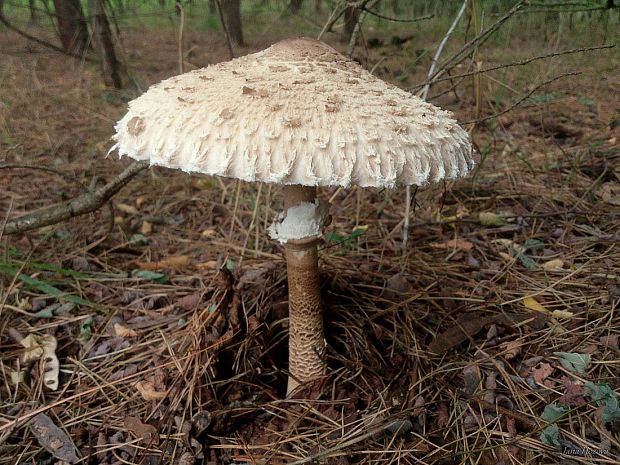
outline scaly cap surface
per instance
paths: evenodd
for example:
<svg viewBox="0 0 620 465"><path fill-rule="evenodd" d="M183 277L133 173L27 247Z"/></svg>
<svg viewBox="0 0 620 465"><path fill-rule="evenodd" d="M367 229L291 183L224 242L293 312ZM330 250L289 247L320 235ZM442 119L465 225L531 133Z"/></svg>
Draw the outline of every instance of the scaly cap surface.
<svg viewBox="0 0 620 465"><path fill-rule="evenodd" d="M268 183L332 186L391 187L398 185L422 185L467 174L473 165L471 144L468 135L447 112L377 78L327 45L313 39L301 38L281 41L263 51L170 78L150 87L146 93L129 103L129 111L117 124L114 138L120 155L127 155L138 160L149 160L152 164L194 172Z"/></svg>

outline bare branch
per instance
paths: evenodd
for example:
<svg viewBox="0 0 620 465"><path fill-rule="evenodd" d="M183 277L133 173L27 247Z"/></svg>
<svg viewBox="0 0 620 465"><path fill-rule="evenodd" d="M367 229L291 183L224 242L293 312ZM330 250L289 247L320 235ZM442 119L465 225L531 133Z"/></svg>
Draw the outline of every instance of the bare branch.
<svg viewBox="0 0 620 465"><path fill-rule="evenodd" d="M526 65L538 60L576 53L587 52L597 50L614 48L616 44L604 44L599 46L586 47L555 52L537 56L522 60L473 71L442 78L434 79L432 82L433 84L445 81L457 79L486 73L510 67ZM431 81L427 81L407 90L414 92L426 86Z"/></svg>
<svg viewBox="0 0 620 465"><path fill-rule="evenodd" d="M423 20L432 19L434 16L434 14L423 16L416 18L407 19L403 19L392 17L385 16L369 9L366 7L361 7L361 9L371 15L384 20L395 22L404 22L409 23L418 22Z"/></svg>
<svg viewBox="0 0 620 465"><path fill-rule="evenodd" d="M324 34L329 31L344 12L347 6L346 1L341 0L334 8L330 16L317 37L317 40L321 40Z"/></svg>
<svg viewBox="0 0 620 465"><path fill-rule="evenodd" d="M149 166L149 162L141 161L139 162L134 162L115 178L107 184L98 189L93 186L85 193L75 198L63 203L53 205L44 209L7 221L4 228L4 233L9 235L22 233L34 229L58 223L68 219L95 211L105 204L108 200L121 190L124 186L140 172Z"/></svg>
<svg viewBox="0 0 620 465"><path fill-rule="evenodd" d="M428 80L433 80L441 76L443 73L461 63L467 56L466 52L470 49L480 46L500 27L511 17L519 11L524 6L525 2L524 1L520 1L494 23L485 30L468 42L458 51L445 61L433 75Z"/></svg>
<svg viewBox="0 0 620 465"><path fill-rule="evenodd" d="M77 59L84 60L90 62L96 62L98 61L88 56L74 53L64 50L64 49L49 42L38 38L22 30L15 26L6 18L0 9L0 23L4 24L8 29L13 31L19 35L29 40L38 44L56 51L60 53Z"/></svg>
<svg viewBox="0 0 620 465"><path fill-rule="evenodd" d="M569 72L554 77L543 82L538 85L532 89L526 94L520 98L511 105L505 109L501 111L485 117L473 120L466 121L460 124L466 125L469 124L476 124L492 119L496 118L512 110L518 106L526 100L535 93L539 89L560 79L569 76L574 76L581 75L583 72Z"/></svg>

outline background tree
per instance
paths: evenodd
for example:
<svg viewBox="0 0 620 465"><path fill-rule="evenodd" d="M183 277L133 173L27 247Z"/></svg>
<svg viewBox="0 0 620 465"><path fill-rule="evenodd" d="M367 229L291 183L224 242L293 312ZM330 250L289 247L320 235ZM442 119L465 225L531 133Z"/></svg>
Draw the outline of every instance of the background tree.
<svg viewBox="0 0 620 465"><path fill-rule="evenodd" d="M35 6L35 0L29 0L28 4L29 8L30 16L30 23L34 25L38 23L38 20L37 9Z"/></svg>
<svg viewBox="0 0 620 465"><path fill-rule="evenodd" d="M93 35L93 40L97 49L100 59L102 75L105 83L107 87L121 88L122 84L119 71L119 63L116 57L112 35L104 5L102 0L88 0L88 7L91 20Z"/></svg>
<svg viewBox="0 0 620 465"><path fill-rule="evenodd" d="M240 4L240 0L219 0L226 23L229 36L234 46L245 46L243 34Z"/></svg>
<svg viewBox="0 0 620 465"><path fill-rule="evenodd" d="M55 13L57 22L60 39L63 49L68 52L82 54L88 50L89 46L89 35L86 20L84 16L80 0L54 0Z"/></svg>
<svg viewBox="0 0 620 465"><path fill-rule="evenodd" d="M303 0L290 0L290 1L288 6L291 12L295 13L299 11L303 5Z"/></svg>
<svg viewBox="0 0 620 465"><path fill-rule="evenodd" d="M348 43L351 39L352 34L359 19L360 10L353 6L347 6L344 12L344 26L342 32L340 36L340 41L344 43Z"/></svg>

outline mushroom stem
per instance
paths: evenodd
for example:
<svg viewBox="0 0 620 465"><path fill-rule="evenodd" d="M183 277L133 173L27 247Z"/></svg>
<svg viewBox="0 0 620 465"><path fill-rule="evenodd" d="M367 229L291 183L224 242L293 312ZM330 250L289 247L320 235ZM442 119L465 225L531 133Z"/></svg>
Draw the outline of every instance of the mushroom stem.
<svg viewBox="0 0 620 465"><path fill-rule="evenodd" d="M290 374L287 389L287 394L291 393L296 387L303 383L315 380L325 374L326 369L325 358L325 348L320 291L317 244L317 238L308 238L301 240L290 241L285 244L289 292L289 370ZM303 202L315 203L316 197L316 188L296 185L291 185L284 188L284 205L286 210L296 206Z"/></svg>

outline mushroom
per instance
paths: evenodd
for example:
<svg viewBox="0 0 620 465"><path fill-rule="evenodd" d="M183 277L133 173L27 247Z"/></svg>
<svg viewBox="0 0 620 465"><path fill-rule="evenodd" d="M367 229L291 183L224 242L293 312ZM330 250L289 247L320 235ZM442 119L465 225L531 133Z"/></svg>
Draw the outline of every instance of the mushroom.
<svg viewBox="0 0 620 465"><path fill-rule="evenodd" d="M318 186L351 186L388 188L407 185L422 185L467 174L473 166L471 145L467 132L458 126L451 114L377 78L324 43L307 37L280 41L263 51L170 78L150 87L146 93L129 103L129 111L116 125L115 146L120 154L166 167L248 181L283 185L284 211L270 228L270 236L285 245L289 290L289 393L299 385L319 378L326 372L317 247L317 243L328 218L328 205L317 201L316 192Z"/></svg>

